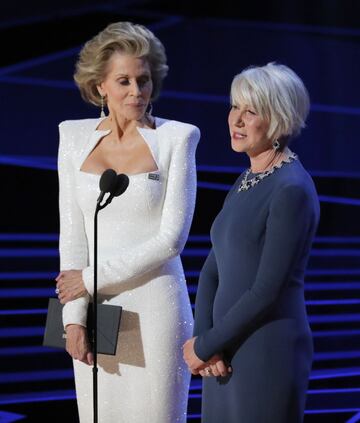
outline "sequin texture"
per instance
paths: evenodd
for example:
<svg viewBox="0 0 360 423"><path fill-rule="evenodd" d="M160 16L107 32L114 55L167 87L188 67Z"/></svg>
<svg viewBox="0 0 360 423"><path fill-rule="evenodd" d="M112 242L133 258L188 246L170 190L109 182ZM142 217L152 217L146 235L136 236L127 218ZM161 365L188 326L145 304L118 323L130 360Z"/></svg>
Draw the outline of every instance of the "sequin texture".
<svg viewBox="0 0 360 423"><path fill-rule="evenodd" d="M122 305L123 313L116 357L99 355L99 414L101 423L142 423L146 421L157 423L185 422L190 375L182 358L182 345L192 334L193 318L183 270L179 255L184 247L191 224L195 204L196 184L195 153L200 134L198 129L191 125L156 118L156 130L138 128L140 133L147 144L158 166L158 171L144 174L132 175L127 191L99 214L98 280L99 300L104 303ZM83 278L89 295L65 305L63 317L64 324L75 323L84 324L88 301L93 292L93 215L98 194L99 176L80 172L81 165L99 140L107 132L97 130L100 119L63 122L60 126L59 171L60 189L60 218L61 222L60 251L62 269L83 269ZM74 360L75 379L80 423L92 422L92 368Z"/></svg>

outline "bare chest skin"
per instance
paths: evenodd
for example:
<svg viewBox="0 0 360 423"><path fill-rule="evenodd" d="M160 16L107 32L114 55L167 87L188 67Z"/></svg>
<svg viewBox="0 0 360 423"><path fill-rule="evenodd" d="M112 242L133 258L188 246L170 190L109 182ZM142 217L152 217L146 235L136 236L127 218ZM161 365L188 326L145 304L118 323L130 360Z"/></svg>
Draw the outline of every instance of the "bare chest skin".
<svg viewBox="0 0 360 423"><path fill-rule="evenodd" d="M151 172L158 170L157 165L148 146L139 133L135 131L123 138L120 142L113 139L113 137L111 133L102 138L87 157L81 167L81 171L88 173L97 174L103 173L106 169L110 168L114 169L117 173L124 173L128 175Z"/></svg>

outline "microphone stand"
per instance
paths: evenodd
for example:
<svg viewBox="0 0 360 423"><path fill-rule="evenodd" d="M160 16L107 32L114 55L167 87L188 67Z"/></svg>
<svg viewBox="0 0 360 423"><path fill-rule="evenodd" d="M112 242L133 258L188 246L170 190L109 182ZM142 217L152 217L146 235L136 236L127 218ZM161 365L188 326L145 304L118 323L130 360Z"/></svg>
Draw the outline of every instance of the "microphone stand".
<svg viewBox="0 0 360 423"><path fill-rule="evenodd" d="M97 272L98 230L98 213L109 204L115 196L119 196L126 190L129 183L129 180L127 176L122 174L116 176L116 172L111 169L107 169L115 174L116 185L111 186L107 186L109 183L109 177L106 181L105 187L101 187L101 179L100 184L101 193L98 199L94 216L94 284L93 303L92 307L93 313L93 331L92 335L93 339L93 348L94 362L92 372L93 370L93 422L98 423L98 378L97 355L97 276ZM109 196L102 205L101 202L106 192L109 192ZM114 177L113 182L114 184Z"/></svg>
<svg viewBox="0 0 360 423"><path fill-rule="evenodd" d="M103 209L107 204L100 205L100 202L98 202L96 208L94 216L94 284L93 303L92 307L93 313L93 334L92 332L93 340L93 348L94 362L92 372L93 370L93 422L98 423L98 378L97 355L97 269L98 231L98 215L99 211Z"/></svg>
<svg viewBox="0 0 360 423"><path fill-rule="evenodd" d="M96 209L94 217L94 282L93 305L92 304L93 312L93 334L92 332L93 340L93 354L94 358L93 369L92 368L93 374L93 419L94 423L98 423L98 380L97 375L98 371L97 364L97 236L98 218L98 214L100 210L100 205L98 202Z"/></svg>

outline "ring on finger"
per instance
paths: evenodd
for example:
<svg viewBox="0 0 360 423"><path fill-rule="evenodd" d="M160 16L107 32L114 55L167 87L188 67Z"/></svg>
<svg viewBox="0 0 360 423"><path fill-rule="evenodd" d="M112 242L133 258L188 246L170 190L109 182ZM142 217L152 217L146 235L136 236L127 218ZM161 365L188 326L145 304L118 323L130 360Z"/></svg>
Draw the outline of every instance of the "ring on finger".
<svg viewBox="0 0 360 423"><path fill-rule="evenodd" d="M55 294L57 294L57 296L60 292L60 291L57 287L55 290Z"/></svg>
<svg viewBox="0 0 360 423"><path fill-rule="evenodd" d="M205 373L208 377L211 373L211 370L208 366L206 369L205 367Z"/></svg>

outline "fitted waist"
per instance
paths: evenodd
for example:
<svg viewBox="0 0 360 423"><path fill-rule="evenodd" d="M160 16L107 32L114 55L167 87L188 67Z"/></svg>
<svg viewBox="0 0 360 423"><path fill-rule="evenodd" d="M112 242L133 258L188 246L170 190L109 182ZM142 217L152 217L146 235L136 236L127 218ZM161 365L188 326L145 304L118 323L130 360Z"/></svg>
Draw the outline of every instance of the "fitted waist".
<svg viewBox="0 0 360 423"><path fill-rule="evenodd" d="M99 289L99 294L104 295L116 296L125 294L130 296L140 294L142 295L150 290L153 293L159 290L174 289L178 289L179 286L186 286L186 283L180 257L176 256L163 264L153 269L138 275L136 275L127 280L123 281L120 280L108 285L100 290Z"/></svg>
<svg viewBox="0 0 360 423"><path fill-rule="evenodd" d="M292 287L288 287L284 289L273 303L269 305L267 309L264 309L259 318L274 319L288 318L295 319L302 321L307 321L307 317L304 296L304 291L302 286L294 286ZM219 289L216 295L214 306L214 319L221 319L228 312L230 308L234 306L236 302L241 300L241 296L246 294L249 290L245 290L241 295L237 296L227 290ZM266 302L266 299L258 298L254 294L252 297L254 302L259 301L259 303ZM257 304L254 304L254 308L257 308Z"/></svg>

